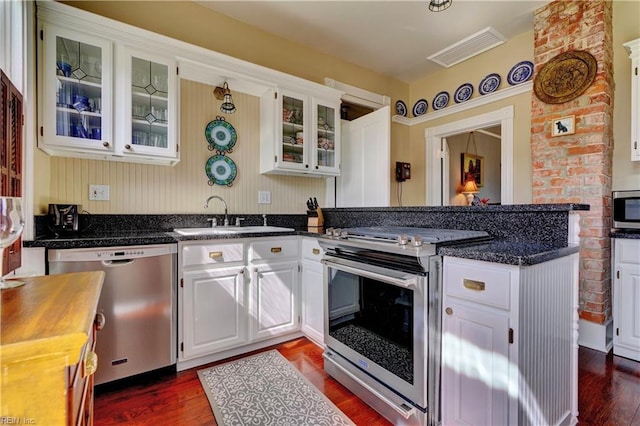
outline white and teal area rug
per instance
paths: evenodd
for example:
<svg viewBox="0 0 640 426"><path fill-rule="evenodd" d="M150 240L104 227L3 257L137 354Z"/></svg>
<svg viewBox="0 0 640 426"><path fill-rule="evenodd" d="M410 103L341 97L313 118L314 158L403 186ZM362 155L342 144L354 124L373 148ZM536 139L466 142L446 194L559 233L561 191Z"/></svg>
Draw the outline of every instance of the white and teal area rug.
<svg viewBox="0 0 640 426"><path fill-rule="evenodd" d="M245 425L316 425L321 426L354 425L333 403L320 392L304 377L276 350L272 350L199 371L198 375L212 407L217 423L222 426Z"/></svg>

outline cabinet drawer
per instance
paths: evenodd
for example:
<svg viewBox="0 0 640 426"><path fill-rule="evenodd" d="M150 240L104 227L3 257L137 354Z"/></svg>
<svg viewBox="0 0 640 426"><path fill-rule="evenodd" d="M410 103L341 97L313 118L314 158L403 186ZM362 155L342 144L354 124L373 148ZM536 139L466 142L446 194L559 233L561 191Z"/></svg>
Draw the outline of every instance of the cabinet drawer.
<svg viewBox="0 0 640 426"><path fill-rule="evenodd" d="M467 262L445 261L444 278L444 291L448 296L452 296L508 310L510 307L510 284L511 272L506 269L487 267L475 263L471 264L467 264Z"/></svg>
<svg viewBox="0 0 640 426"><path fill-rule="evenodd" d="M250 260L261 259L267 259L271 260L276 259L297 258L299 253L298 246L298 242L297 238L290 238L286 239L271 239L264 241L259 241L251 243L249 254Z"/></svg>
<svg viewBox="0 0 640 426"><path fill-rule="evenodd" d="M619 239L615 239L614 245L615 255L615 261L619 263L623 263L640 264L640 239L621 239L617 238Z"/></svg>
<svg viewBox="0 0 640 426"><path fill-rule="evenodd" d="M243 261L244 257L243 253L244 247L242 243L231 243L227 244L214 244L192 245L184 246L182 252L182 266L185 267L196 265L219 264Z"/></svg>
<svg viewBox="0 0 640 426"><path fill-rule="evenodd" d="M301 254L304 259L308 259L314 261L320 261L323 255L323 251L318 242L317 239L311 238L303 238L301 244Z"/></svg>

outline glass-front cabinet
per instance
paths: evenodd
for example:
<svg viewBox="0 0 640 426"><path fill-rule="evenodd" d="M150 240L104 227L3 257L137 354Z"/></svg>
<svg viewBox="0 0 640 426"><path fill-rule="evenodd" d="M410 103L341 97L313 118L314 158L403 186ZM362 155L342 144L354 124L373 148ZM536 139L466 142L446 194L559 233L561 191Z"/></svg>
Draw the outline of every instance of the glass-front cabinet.
<svg viewBox="0 0 640 426"><path fill-rule="evenodd" d="M321 101L313 98L313 109L315 112L313 126L314 130L317 134L317 138L315 142L315 154L312 162L317 169L332 171L338 169L339 165L339 151L336 150L337 136L340 121L339 116L339 107L327 102Z"/></svg>
<svg viewBox="0 0 640 426"><path fill-rule="evenodd" d="M276 112L275 117L276 125L274 163L261 168L262 173L300 173L324 176L332 176L339 175L339 124L339 101L326 101L315 97L281 89L274 97L276 101ZM267 159L273 158L267 155Z"/></svg>
<svg viewBox="0 0 640 426"><path fill-rule="evenodd" d="M121 110L123 124L121 137L123 141L120 153L173 157L177 156L176 137L176 72L176 59L153 55L142 52L126 49L123 61L126 66L126 78L124 84L124 97L126 104Z"/></svg>
<svg viewBox="0 0 640 426"><path fill-rule="evenodd" d="M44 26L43 41L44 45L42 74L43 88L43 99L40 105L43 121L40 134L48 144L53 145L109 152L113 151L112 127L112 43L107 40L87 34L80 34L61 28Z"/></svg>
<svg viewBox="0 0 640 426"><path fill-rule="evenodd" d="M179 159L177 144L177 88L176 61L174 57L155 54L153 50L130 45L121 40L90 33L86 27L60 18L60 23L41 22L42 33L39 54L39 76L42 83L39 94L40 124L38 147L51 155L170 165L176 164Z"/></svg>

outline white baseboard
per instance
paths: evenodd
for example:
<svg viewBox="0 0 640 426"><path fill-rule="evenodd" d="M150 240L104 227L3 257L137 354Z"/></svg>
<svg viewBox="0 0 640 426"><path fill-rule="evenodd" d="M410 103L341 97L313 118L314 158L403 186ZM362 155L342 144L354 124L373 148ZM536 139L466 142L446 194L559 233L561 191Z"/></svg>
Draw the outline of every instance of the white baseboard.
<svg viewBox="0 0 640 426"><path fill-rule="evenodd" d="M580 319L579 324L578 345L607 353L612 349L613 341L613 323L612 318L603 324L599 324Z"/></svg>

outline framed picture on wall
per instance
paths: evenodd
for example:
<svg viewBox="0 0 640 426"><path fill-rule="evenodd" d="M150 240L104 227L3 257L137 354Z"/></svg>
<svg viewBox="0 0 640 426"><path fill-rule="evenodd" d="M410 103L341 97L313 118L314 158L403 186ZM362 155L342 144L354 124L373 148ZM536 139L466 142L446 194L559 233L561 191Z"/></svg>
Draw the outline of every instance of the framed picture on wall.
<svg viewBox="0 0 640 426"><path fill-rule="evenodd" d="M464 185L471 177L475 180L477 187L482 187L484 183L484 163L483 158L484 157L465 152L461 154L461 185Z"/></svg>
<svg viewBox="0 0 640 426"><path fill-rule="evenodd" d="M552 122L552 137L575 134L575 116L561 117L563 118L554 119Z"/></svg>

